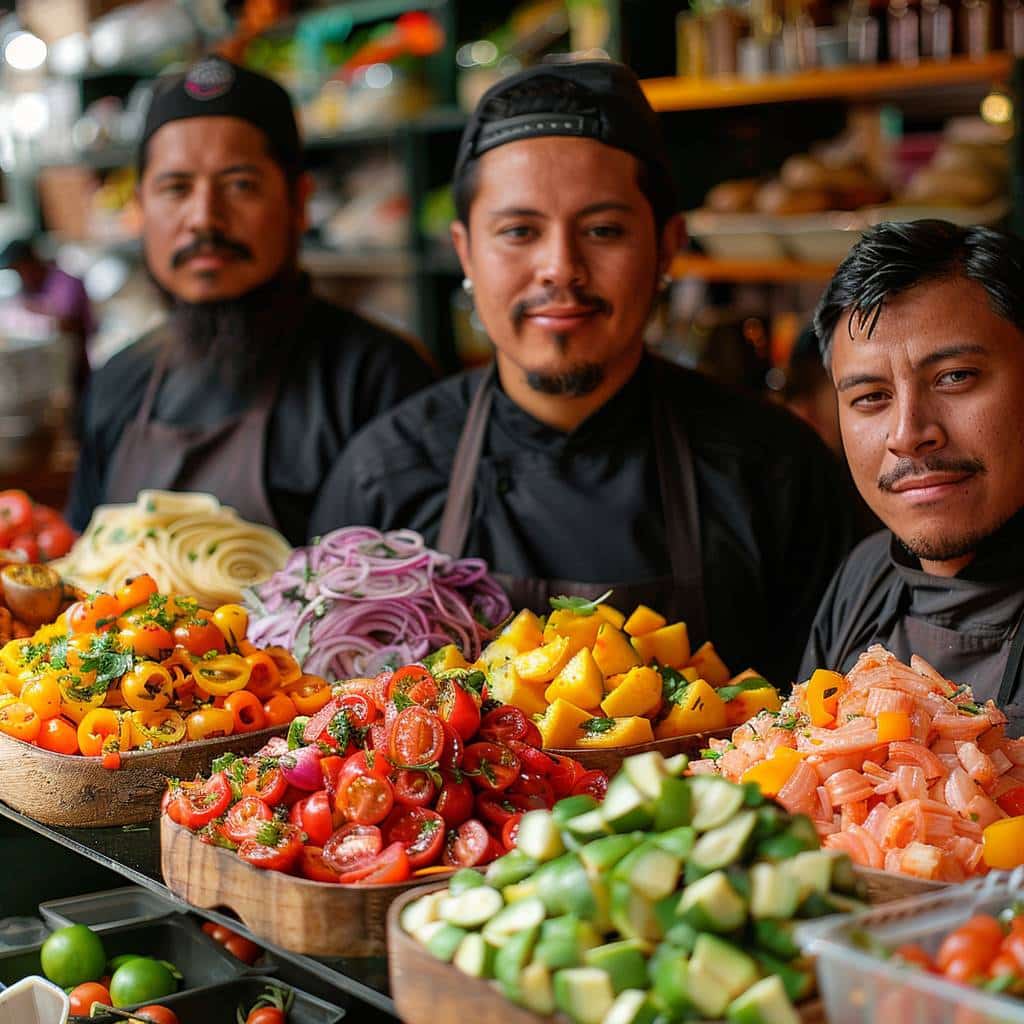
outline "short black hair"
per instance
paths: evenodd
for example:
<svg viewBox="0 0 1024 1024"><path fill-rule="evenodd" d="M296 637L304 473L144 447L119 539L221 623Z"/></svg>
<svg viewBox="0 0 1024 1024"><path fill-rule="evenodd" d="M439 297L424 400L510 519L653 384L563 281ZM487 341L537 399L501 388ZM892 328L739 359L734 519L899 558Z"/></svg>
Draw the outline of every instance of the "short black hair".
<svg viewBox="0 0 1024 1024"><path fill-rule="evenodd" d="M594 100L589 91L568 79L545 75L521 83L489 99L485 99L475 115L478 122L485 123L534 113L577 114L593 111ZM644 161L638 157L638 185L651 207L658 232L677 212L675 189L668 166L658 162ZM458 220L468 227L470 210L477 188L479 157L473 157L462 162L457 171L453 184L453 198Z"/></svg>
<svg viewBox="0 0 1024 1024"><path fill-rule="evenodd" d="M886 300L921 284L962 276L983 286L994 312L1024 332L1024 241L1015 236L984 227L961 227L937 218L913 221L883 223L867 231L841 263L819 303L813 320L824 364L829 365L833 333L845 313L851 335L855 318L860 328L867 326L870 336Z"/></svg>

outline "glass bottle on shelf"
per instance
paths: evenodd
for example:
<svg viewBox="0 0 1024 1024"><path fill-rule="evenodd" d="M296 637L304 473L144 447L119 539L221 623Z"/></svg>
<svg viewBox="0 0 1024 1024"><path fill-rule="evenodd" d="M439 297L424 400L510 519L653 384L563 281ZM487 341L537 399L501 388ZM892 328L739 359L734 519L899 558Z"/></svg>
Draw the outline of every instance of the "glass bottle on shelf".
<svg viewBox="0 0 1024 1024"><path fill-rule="evenodd" d="M919 18L916 11L911 8L906 0L890 0L887 15L887 26L889 50L889 58L891 62L907 65L917 64L920 56L918 33Z"/></svg>
<svg viewBox="0 0 1024 1024"><path fill-rule="evenodd" d="M951 8L940 0L922 0L921 21L921 57L944 61L949 60L952 54L953 28L953 18Z"/></svg>
<svg viewBox="0 0 1024 1024"><path fill-rule="evenodd" d="M878 59L879 29L878 20L870 14L869 0L851 0L847 26L847 41L849 60L857 64L876 64Z"/></svg>
<svg viewBox="0 0 1024 1024"><path fill-rule="evenodd" d="M687 78L704 78L708 71L707 51L703 21L699 14L692 11L682 11L676 15L676 46L677 76Z"/></svg>
<svg viewBox="0 0 1024 1024"><path fill-rule="evenodd" d="M782 32L784 70L791 72L801 71L817 66L817 34L814 22L808 10L808 0L786 0L786 17Z"/></svg>
<svg viewBox="0 0 1024 1024"><path fill-rule="evenodd" d="M1024 3L1019 0L1004 0L1003 14L1004 48L1011 55L1017 57L1024 56Z"/></svg>
<svg viewBox="0 0 1024 1024"><path fill-rule="evenodd" d="M986 56L991 50L991 7L988 0L964 0L961 10L964 46L965 53L970 57L976 59Z"/></svg>

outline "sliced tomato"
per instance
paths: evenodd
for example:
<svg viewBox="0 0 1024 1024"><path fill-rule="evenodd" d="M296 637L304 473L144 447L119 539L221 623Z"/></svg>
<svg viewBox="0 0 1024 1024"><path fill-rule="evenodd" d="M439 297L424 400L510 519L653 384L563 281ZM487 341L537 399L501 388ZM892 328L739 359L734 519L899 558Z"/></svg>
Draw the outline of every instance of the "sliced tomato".
<svg viewBox="0 0 1024 1024"><path fill-rule="evenodd" d="M371 862L383 848L383 836L379 827L348 823L337 829L323 846L323 856L326 864L333 870L341 874L349 872L363 864Z"/></svg>
<svg viewBox="0 0 1024 1024"><path fill-rule="evenodd" d="M303 730L303 741L307 744L323 743L337 750L339 746L337 739L328 733L328 728L341 709L339 699L333 697L318 711L309 717Z"/></svg>
<svg viewBox="0 0 1024 1024"><path fill-rule="evenodd" d="M462 823L457 829L448 832L444 853L444 863L449 866L460 867L474 867L487 863L491 848L491 838L484 824L478 820L472 818Z"/></svg>
<svg viewBox="0 0 1024 1024"><path fill-rule="evenodd" d="M432 708L436 707L439 690L438 685L429 671L422 666L408 665L396 670L389 679L387 689L387 703L394 703L396 696L400 694L417 704L422 704Z"/></svg>
<svg viewBox="0 0 1024 1024"><path fill-rule="evenodd" d="M422 707L414 706L400 712L391 729L389 741L389 754L395 765L407 767L418 767L438 762L444 748L445 740L444 724L436 714Z"/></svg>
<svg viewBox="0 0 1024 1024"><path fill-rule="evenodd" d="M262 764L257 760L249 762L246 766L242 788L242 796L251 796L259 798L271 806L278 804L285 795L288 788L288 784L279 768L273 765Z"/></svg>
<svg viewBox="0 0 1024 1024"><path fill-rule="evenodd" d="M423 807L432 803L437 792L437 787L430 775L426 771L408 770L400 770L394 776L392 780L395 801L399 804L410 807Z"/></svg>
<svg viewBox="0 0 1024 1024"><path fill-rule="evenodd" d="M341 776L354 776L360 774L371 775L378 778L388 778L392 770L392 766L385 752L374 750L363 750L350 755L346 760ZM343 779L339 778L339 785Z"/></svg>
<svg viewBox="0 0 1024 1024"><path fill-rule="evenodd" d="M374 703L367 695L358 693L349 693L337 698L339 707L346 711L353 726L360 729L366 728L379 717L379 713Z"/></svg>
<svg viewBox="0 0 1024 1024"><path fill-rule="evenodd" d="M585 770L576 780L573 786L572 795L590 795L600 802L604 800L609 784L607 776L599 770Z"/></svg>
<svg viewBox="0 0 1024 1024"><path fill-rule="evenodd" d="M376 676L369 688L369 694L377 708L378 712L383 713L388 704L388 691L391 677L394 673L389 670L385 670Z"/></svg>
<svg viewBox="0 0 1024 1024"><path fill-rule="evenodd" d="M461 685L456 678L442 680L437 704L440 717L465 741L472 739L480 726L481 718L479 699L475 693Z"/></svg>
<svg viewBox="0 0 1024 1024"><path fill-rule="evenodd" d="M449 828L455 828L472 816L474 807L474 796L472 787L467 780L446 775L434 809L440 814Z"/></svg>
<svg viewBox="0 0 1024 1024"><path fill-rule="evenodd" d="M301 802L300 823L302 829L306 834L310 843L315 846L322 846L330 837L334 831L331 801L325 789L314 793Z"/></svg>
<svg viewBox="0 0 1024 1024"><path fill-rule="evenodd" d="M298 868L302 876L309 880L330 883L340 883L340 875L324 861L323 849L317 846L304 845L299 857Z"/></svg>
<svg viewBox="0 0 1024 1024"><path fill-rule="evenodd" d="M194 831L203 827L226 812L232 801L232 792L231 787L223 772L218 772L206 780L180 784L180 792L182 824Z"/></svg>
<svg viewBox="0 0 1024 1024"><path fill-rule="evenodd" d="M273 813L270 807L257 797L247 795L228 809L225 821L220 830L232 843L240 844L246 840L254 838L263 823L273 818Z"/></svg>
<svg viewBox="0 0 1024 1024"><path fill-rule="evenodd" d="M502 843L506 851L509 851L516 847L520 823L522 818L522 814L517 814L508 819L502 829Z"/></svg>
<svg viewBox="0 0 1024 1024"><path fill-rule="evenodd" d="M389 781L369 775L357 775L346 782L340 783L335 799L335 808L348 820L365 825L375 825L384 820L392 810L394 803L394 791Z"/></svg>
<svg viewBox="0 0 1024 1024"><path fill-rule="evenodd" d="M487 713L483 718L480 724L479 731L481 739L501 743L508 745L512 741L525 741L528 731L529 722L525 714L518 708L510 705L506 705L495 709Z"/></svg>
<svg viewBox="0 0 1024 1024"><path fill-rule="evenodd" d="M327 755L321 759L320 764L324 780L326 791L333 800L337 790L337 784L346 759L339 755Z"/></svg>
<svg viewBox="0 0 1024 1024"><path fill-rule="evenodd" d="M514 783L520 774L520 762L513 752L507 747L501 744L490 742L479 742L467 746L463 760L462 769L465 774L471 777L474 785L481 788L499 791L506 789Z"/></svg>
<svg viewBox="0 0 1024 1024"><path fill-rule="evenodd" d="M281 822L265 822L256 838L245 840L239 847L237 852L239 857L251 866L266 870L288 871L297 861L303 846L301 830L296 826Z"/></svg>
<svg viewBox="0 0 1024 1024"><path fill-rule="evenodd" d="M445 735L445 742L439 760L439 767L445 771L454 772L460 769L464 757L465 745L461 736L447 723L443 723Z"/></svg>
<svg viewBox="0 0 1024 1024"><path fill-rule="evenodd" d="M169 817L171 821L179 825L184 825L184 815L185 803L178 789L173 791L168 789L163 796L161 804L161 812Z"/></svg>
<svg viewBox="0 0 1024 1024"><path fill-rule="evenodd" d="M412 871L438 863L443 850L446 830L444 820L437 812L421 807L407 808L390 821L387 832L387 843L401 842L405 848Z"/></svg>
<svg viewBox="0 0 1024 1024"><path fill-rule="evenodd" d="M381 757L386 757L388 749L388 728L384 720L379 719L369 726L368 741L368 747L373 750L379 752Z"/></svg>
<svg viewBox="0 0 1024 1024"><path fill-rule="evenodd" d="M384 884L395 884L407 880L412 874L409 858L403 845L396 842L384 849L372 862L368 873L363 874L360 868L359 878L350 878L351 873L341 876L341 882L358 882L363 885Z"/></svg>

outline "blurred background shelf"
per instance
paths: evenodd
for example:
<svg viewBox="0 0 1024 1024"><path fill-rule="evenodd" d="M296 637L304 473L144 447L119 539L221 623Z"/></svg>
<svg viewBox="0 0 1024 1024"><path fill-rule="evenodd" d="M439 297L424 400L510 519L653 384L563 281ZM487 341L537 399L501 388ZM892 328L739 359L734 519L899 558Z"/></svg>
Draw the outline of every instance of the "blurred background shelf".
<svg viewBox="0 0 1024 1024"><path fill-rule="evenodd" d="M701 255L681 254L673 260L670 271L674 280L693 278L709 282L762 283L827 282L837 268L833 263L816 263L791 260L759 260L719 259Z"/></svg>

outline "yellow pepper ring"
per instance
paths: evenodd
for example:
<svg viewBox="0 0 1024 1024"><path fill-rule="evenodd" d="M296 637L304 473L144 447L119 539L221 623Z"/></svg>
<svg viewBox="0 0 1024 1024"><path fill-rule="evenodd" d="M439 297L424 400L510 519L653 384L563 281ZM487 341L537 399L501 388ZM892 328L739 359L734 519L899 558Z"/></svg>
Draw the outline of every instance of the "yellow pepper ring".
<svg viewBox="0 0 1024 1024"><path fill-rule="evenodd" d="M61 713L76 723L81 723L82 719L93 709L98 708L104 703L106 696L104 692L93 694L83 699L70 677L62 677L58 683L61 694Z"/></svg>
<svg viewBox="0 0 1024 1024"><path fill-rule="evenodd" d="M243 656L235 654L226 654L210 659L197 659L193 664L192 672L197 685L213 696L224 696L244 688L248 682L252 668Z"/></svg>
<svg viewBox="0 0 1024 1024"><path fill-rule="evenodd" d="M173 744L184 739L186 731L185 719L176 711L168 708L154 710L136 711L130 715L133 742L135 746L141 746L148 742L158 746Z"/></svg>
<svg viewBox="0 0 1024 1024"><path fill-rule="evenodd" d="M142 662L137 664L133 671L126 674L121 681L121 694L125 704L134 711L155 711L166 707L172 702L174 681L169 671L161 664L154 662Z"/></svg>

